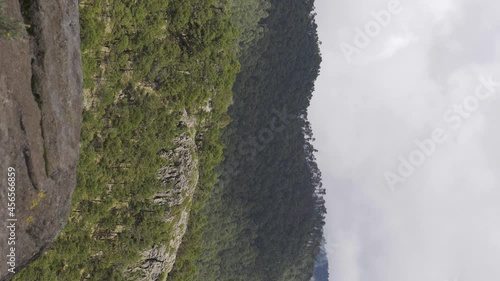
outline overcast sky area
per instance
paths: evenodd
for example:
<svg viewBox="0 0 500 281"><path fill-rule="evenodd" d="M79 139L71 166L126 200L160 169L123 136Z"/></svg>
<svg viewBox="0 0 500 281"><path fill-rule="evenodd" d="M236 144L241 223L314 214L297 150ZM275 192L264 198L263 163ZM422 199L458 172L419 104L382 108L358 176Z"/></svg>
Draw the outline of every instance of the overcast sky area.
<svg viewBox="0 0 500 281"><path fill-rule="evenodd" d="M315 0L323 61L309 113L316 139L318 163L322 171L328 210L325 232L330 268L330 281L500 281L500 132L498 123L500 119L500 4L497 0L415 0L411 1L361 0ZM363 36L356 29L363 30Z"/></svg>

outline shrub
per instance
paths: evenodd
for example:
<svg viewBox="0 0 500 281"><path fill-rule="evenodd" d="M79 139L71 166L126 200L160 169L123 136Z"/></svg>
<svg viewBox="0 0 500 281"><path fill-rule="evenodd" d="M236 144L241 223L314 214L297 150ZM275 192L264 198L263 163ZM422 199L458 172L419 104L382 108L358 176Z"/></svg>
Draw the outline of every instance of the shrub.
<svg viewBox="0 0 500 281"><path fill-rule="evenodd" d="M25 27L26 26L22 23L16 20L10 18L5 15L5 4L4 0L0 0L0 39L16 39L22 37L23 31Z"/></svg>

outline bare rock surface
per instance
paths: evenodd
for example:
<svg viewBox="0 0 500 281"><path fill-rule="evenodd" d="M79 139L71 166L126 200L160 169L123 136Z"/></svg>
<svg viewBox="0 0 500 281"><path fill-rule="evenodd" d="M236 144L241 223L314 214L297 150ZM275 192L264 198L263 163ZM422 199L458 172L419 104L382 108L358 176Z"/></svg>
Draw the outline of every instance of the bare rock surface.
<svg viewBox="0 0 500 281"><path fill-rule="evenodd" d="M13 41L0 40L0 187L0 253L0 280L9 280L12 276L8 271L7 257L5 253L13 246L6 245L10 234L7 230L7 219L11 218L7 206L7 169L12 166L16 171L15 239L16 272L43 253L62 229L66 223L71 205L71 196L76 184L76 170L79 154L82 82L79 29L77 1L51 0L35 0L27 12L31 28L25 39ZM10 17L22 20L20 2L12 0L7 0L7 12Z"/></svg>
<svg viewBox="0 0 500 281"><path fill-rule="evenodd" d="M157 244L146 250L141 253L141 260L138 262L139 266L130 269L127 271L134 272L140 271L142 277L136 280L145 281L164 281L168 274L173 268L176 258L178 250L182 242L183 237L187 229L191 201L195 192L199 177L198 170L198 161L196 157L196 145L193 137L188 134L182 134L174 139L175 149L168 151L164 151L160 152L160 157L164 157L176 159L173 164L162 168L158 171L158 179L165 188L165 192L159 192L155 195L154 204L169 206L169 210L175 207L180 207L180 215L167 211L164 217L164 221L173 224L173 231L171 240L164 244ZM194 127L194 122L193 124L187 127Z"/></svg>

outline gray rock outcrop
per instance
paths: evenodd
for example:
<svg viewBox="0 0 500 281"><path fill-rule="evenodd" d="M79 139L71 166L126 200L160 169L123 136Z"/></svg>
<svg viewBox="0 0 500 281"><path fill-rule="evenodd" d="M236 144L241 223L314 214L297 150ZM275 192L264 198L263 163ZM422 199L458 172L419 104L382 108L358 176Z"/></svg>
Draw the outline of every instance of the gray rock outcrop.
<svg viewBox="0 0 500 281"><path fill-rule="evenodd" d="M5 252L12 246L6 245L9 233L5 230L10 211L6 207L7 197L7 169L12 166L16 171L16 204L15 208L16 240L15 248L16 260L16 272L43 253L66 223L71 205L71 196L76 184L76 169L79 157L82 81L78 13L78 2L58 0L35 0L28 12L31 27L24 39L11 41L0 40L0 180L2 188L0 192L0 253L0 280L10 280ZM7 0L7 15L22 22L21 9L18 1Z"/></svg>
<svg viewBox="0 0 500 281"><path fill-rule="evenodd" d="M187 134L183 134L174 139L175 149L168 151L160 151L160 157L175 159L171 165L161 168L158 172L158 179L165 188L165 192L158 192L153 200L155 204L168 206L167 210L171 210L176 207L180 209L180 214L175 214L170 211L166 212L164 218L165 222L172 223L173 227L172 239L166 244L157 244L141 253L140 266L128 270L134 272L140 271L142 277L137 280L144 281L164 281L168 274L172 269L175 262L178 250L182 242L182 239L187 229L191 203L198 181L198 161L196 157L196 147L193 136Z"/></svg>

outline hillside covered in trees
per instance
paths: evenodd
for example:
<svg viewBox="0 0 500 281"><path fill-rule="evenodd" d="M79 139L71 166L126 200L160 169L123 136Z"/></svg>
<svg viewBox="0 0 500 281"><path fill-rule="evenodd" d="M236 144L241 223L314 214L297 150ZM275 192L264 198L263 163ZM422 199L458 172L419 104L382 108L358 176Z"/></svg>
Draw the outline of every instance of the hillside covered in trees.
<svg viewBox="0 0 500 281"><path fill-rule="evenodd" d="M225 131L223 138L226 145L224 152L224 161L219 168L219 182L203 209L193 212L188 237L196 231L204 234L194 242L187 239L181 247L181 254L191 255L190 259L178 258L172 280L226 281L281 280L310 280L323 237L322 228L326 211L322 195L326 192L321 186L321 175L315 162L312 133L307 117L307 110L319 70L320 58L312 0L270 1L269 16L260 21L259 26L263 28L263 36L240 53L241 70L233 88L234 102L229 111L232 121Z"/></svg>
<svg viewBox="0 0 500 281"><path fill-rule="evenodd" d="M231 2L224 0L152 1L112 0L89 0L80 2L81 44L84 78L82 127L77 186L73 196L72 208L67 225L50 249L32 264L14 276L14 280L26 281L119 280L164 280L173 263L187 223L195 188L210 190L216 180L215 167L222 159L223 144L220 138L223 127L229 123L227 109L232 99L232 86L239 67L237 60L238 31L231 22Z"/></svg>
<svg viewBox="0 0 500 281"><path fill-rule="evenodd" d="M80 2L84 89L81 158L78 170L78 180L68 224L49 251L13 278L21 281L92 280L294 281L310 280L322 240L325 212L321 175L314 158L313 135L306 115L321 61L314 17L314 2L306 0L196 0L174 1L85 0ZM175 261L173 268L166 265L172 256Z"/></svg>

